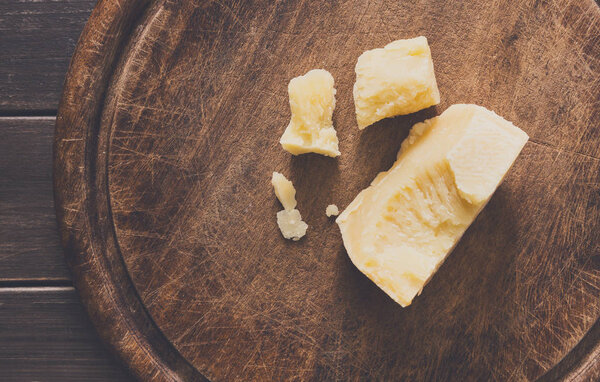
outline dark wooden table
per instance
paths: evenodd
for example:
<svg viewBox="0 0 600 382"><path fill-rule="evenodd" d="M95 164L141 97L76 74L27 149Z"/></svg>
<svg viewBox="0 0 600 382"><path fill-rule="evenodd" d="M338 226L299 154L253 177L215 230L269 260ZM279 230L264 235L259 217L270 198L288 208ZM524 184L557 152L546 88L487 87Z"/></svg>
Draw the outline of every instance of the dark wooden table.
<svg viewBox="0 0 600 382"><path fill-rule="evenodd" d="M95 4L95 0L0 0L0 381L131 381L126 371L101 344L80 303L64 260L58 237L53 204L52 177L52 140L56 113L65 74L74 48L82 28Z"/></svg>

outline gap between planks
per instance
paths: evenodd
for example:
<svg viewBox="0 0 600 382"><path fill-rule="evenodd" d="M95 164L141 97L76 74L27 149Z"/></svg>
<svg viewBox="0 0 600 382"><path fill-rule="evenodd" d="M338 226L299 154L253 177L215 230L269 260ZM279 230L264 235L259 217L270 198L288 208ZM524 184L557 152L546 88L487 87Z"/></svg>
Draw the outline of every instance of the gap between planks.
<svg viewBox="0 0 600 382"><path fill-rule="evenodd" d="M60 279L11 279L1 280L0 278L0 291L19 289L33 291L37 289L58 288L64 288L73 289L73 285L70 280Z"/></svg>
<svg viewBox="0 0 600 382"><path fill-rule="evenodd" d="M34 117L51 118L55 118L57 114L57 109L50 109L28 110L22 110L18 109L12 110L8 110L0 110L0 118L23 118Z"/></svg>

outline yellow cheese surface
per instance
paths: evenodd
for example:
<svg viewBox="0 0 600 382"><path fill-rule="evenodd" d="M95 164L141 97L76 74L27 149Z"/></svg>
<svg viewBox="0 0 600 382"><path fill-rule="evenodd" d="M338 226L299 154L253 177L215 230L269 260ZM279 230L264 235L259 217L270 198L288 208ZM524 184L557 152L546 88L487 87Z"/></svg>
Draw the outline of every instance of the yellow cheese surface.
<svg viewBox="0 0 600 382"><path fill-rule="evenodd" d="M278 226L283 236L287 239L298 240L305 235L308 225L302 220L300 212L295 208L297 204L295 197L296 191L291 181L290 181L282 174L277 172L273 172L271 181L276 195L278 199L284 208L284 210L277 212L277 220Z"/></svg>
<svg viewBox="0 0 600 382"><path fill-rule="evenodd" d="M440 116L415 125L401 147L397 160L389 171L379 174L368 188L362 191L337 219L348 254L355 265L401 306L408 306L438 268L497 188L528 139L527 134L491 111L477 105L453 105Z"/></svg>
<svg viewBox="0 0 600 382"><path fill-rule="evenodd" d="M332 116L335 105L335 98L334 79L330 73L322 69L314 69L304 75L292 79L288 86L289 100L291 111L291 119L285 131L280 140L282 147L287 151L295 155L312 152L332 157L339 156L338 139L332 121Z"/></svg>
<svg viewBox="0 0 600 382"><path fill-rule="evenodd" d="M360 130L382 119L394 116L409 114L439 103L440 97L435 77L430 49L426 38L422 36L416 38L404 40L397 40L381 48L366 51L359 57L355 68L356 74L356 80L353 91L357 121Z"/></svg>

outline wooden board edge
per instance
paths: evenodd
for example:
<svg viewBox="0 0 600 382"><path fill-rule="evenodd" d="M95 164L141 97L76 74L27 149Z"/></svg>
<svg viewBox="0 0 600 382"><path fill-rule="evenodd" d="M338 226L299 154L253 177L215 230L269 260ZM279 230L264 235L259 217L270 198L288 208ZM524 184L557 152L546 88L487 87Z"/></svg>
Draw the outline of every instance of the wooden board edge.
<svg viewBox="0 0 600 382"><path fill-rule="evenodd" d="M566 382L579 381L596 381L600 379L600 320L596 322L576 346L558 363L551 369L538 379L539 382L562 381Z"/></svg>
<svg viewBox="0 0 600 382"><path fill-rule="evenodd" d="M53 153L54 200L61 239L67 262L73 276L73 281L85 308L103 342L110 348L137 379L147 381L168 381L201 380L206 379L182 357L163 335L146 311L130 280L115 243L112 227L99 222L103 228L100 233L91 228L90 220L98 219L96 192L94 188L97 163L94 156L105 94L116 64L135 31L158 5L160 1L146 0L123 0L119 2L100 0L92 12L78 42L68 70L56 120ZM103 244L112 240L112 245Z"/></svg>

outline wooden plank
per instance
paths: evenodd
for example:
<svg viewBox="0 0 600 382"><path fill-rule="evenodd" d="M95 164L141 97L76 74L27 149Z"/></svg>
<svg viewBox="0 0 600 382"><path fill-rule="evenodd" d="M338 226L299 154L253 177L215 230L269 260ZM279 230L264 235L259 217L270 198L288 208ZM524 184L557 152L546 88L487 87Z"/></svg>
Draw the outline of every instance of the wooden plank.
<svg viewBox="0 0 600 382"><path fill-rule="evenodd" d="M80 303L78 296L72 287L49 287L45 288L0 288L0 368L3 381L131 381L126 371L101 344Z"/></svg>
<svg viewBox="0 0 600 382"><path fill-rule="evenodd" d="M0 0L0 114L19 114L23 110L54 114L58 104L65 74L78 37L95 3L95 0Z"/></svg>
<svg viewBox="0 0 600 382"><path fill-rule="evenodd" d="M63 257L63 253L59 240L53 202L52 175L52 141L55 118L22 118L2 117L0 121L0 205L0 280L4 282L12 280L70 280L70 276Z"/></svg>

